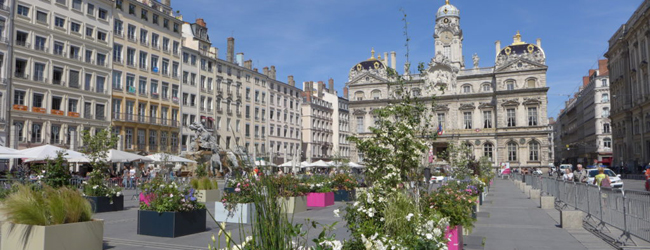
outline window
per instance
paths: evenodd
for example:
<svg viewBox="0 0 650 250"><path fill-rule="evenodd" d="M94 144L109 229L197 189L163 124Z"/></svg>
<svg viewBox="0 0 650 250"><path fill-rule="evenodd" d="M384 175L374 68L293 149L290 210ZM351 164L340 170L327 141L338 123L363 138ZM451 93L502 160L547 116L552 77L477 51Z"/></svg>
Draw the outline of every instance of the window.
<svg viewBox="0 0 650 250"><path fill-rule="evenodd" d="M362 91L357 91L356 93L355 91L354 98L355 100L359 101L363 100L364 94Z"/></svg>
<svg viewBox="0 0 650 250"><path fill-rule="evenodd" d="M169 45L170 39L166 37L163 37L162 42L163 42L162 47L163 47L163 51L168 52L169 50Z"/></svg>
<svg viewBox="0 0 650 250"><path fill-rule="evenodd" d="M47 18L48 14L46 13L47 12L37 11L37 18L36 18L38 22L47 23Z"/></svg>
<svg viewBox="0 0 650 250"><path fill-rule="evenodd" d="M517 144L514 142L510 142L507 144L508 154L508 161L517 161Z"/></svg>
<svg viewBox="0 0 650 250"><path fill-rule="evenodd" d="M122 0L117 0L115 1L116 5L116 9L122 10L122 2L123 4Z"/></svg>
<svg viewBox="0 0 650 250"><path fill-rule="evenodd" d="M57 85L61 85L62 84L63 74L63 68L54 66L53 69L52 78L52 83Z"/></svg>
<svg viewBox="0 0 650 250"><path fill-rule="evenodd" d="M99 18L105 20L107 20L107 10L106 10L99 8L98 15Z"/></svg>
<svg viewBox="0 0 650 250"><path fill-rule="evenodd" d="M80 55L80 48L76 46L70 46L69 51L69 57L72 59L76 59L81 60Z"/></svg>
<svg viewBox="0 0 650 250"><path fill-rule="evenodd" d="M603 107L602 112L602 117L604 118L608 118L610 116L609 112L609 108L607 107Z"/></svg>
<svg viewBox="0 0 650 250"><path fill-rule="evenodd" d="M506 81L506 89L509 90L514 90L515 88L515 82L513 80L510 80Z"/></svg>
<svg viewBox="0 0 650 250"><path fill-rule="evenodd" d="M115 62L122 63L122 52L123 46L119 44L114 44L113 49L114 49L113 54L113 61Z"/></svg>
<svg viewBox="0 0 650 250"><path fill-rule="evenodd" d="M119 36L121 37L123 33L123 22L121 20L115 19L114 22L114 34Z"/></svg>
<svg viewBox="0 0 650 250"><path fill-rule="evenodd" d="M61 28L63 28L65 25L65 19L60 17L55 17L55 26Z"/></svg>
<svg viewBox="0 0 650 250"><path fill-rule="evenodd" d="M93 27L88 27L87 25L86 30L86 37L91 37L91 38L93 37L94 29Z"/></svg>
<svg viewBox="0 0 650 250"><path fill-rule="evenodd" d="M603 123L603 133L611 133L610 123L609 125L609 123L605 123L604 125Z"/></svg>
<svg viewBox="0 0 650 250"><path fill-rule="evenodd" d="M75 10L81 11L82 1L80 0L73 0L72 3L72 8Z"/></svg>
<svg viewBox="0 0 650 250"><path fill-rule="evenodd" d="M483 83L482 88L484 92L487 92L491 91L491 87L490 84L484 84Z"/></svg>
<svg viewBox="0 0 650 250"><path fill-rule="evenodd" d="M483 111L483 116L484 126L482 127L487 128L492 128L492 112L490 111Z"/></svg>
<svg viewBox="0 0 650 250"><path fill-rule="evenodd" d="M128 39L133 41L137 41L136 38L135 31L136 33L136 27L132 25L129 24L127 27L127 35Z"/></svg>
<svg viewBox="0 0 650 250"><path fill-rule="evenodd" d="M50 139L51 137L51 142L49 143L56 144L60 144L61 140L60 139L60 129L61 129L60 125L52 125L51 128L51 134Z"/></svg>
<svg viewBox="0 0 650 250"><path fill-rule="evenodd" d="M378 90L373 90L372 92L372 96L374 100L377 100L381 98L381 92Z"/></svg>
<svg viewBox="0 0 650 250"><path fill-rule="evenodd" d="M72 22L71 21L70 26L71 31L76 33L80 33L80 29L81 25L78 23Z"/></svg>
<svg viewBox="0 0 650 250"><path fill-rule="evenodd" d="M180 44L178 41L173 41L173 54L178 55Z"/></svg>
<svg viewBox="0 0 650 250"><path fill-rule="evenodd" d="M139 60L139 67L142 69L147 69L147 53L143 51L140 51Z"/></svg>
<svg viewBox="0 0 650 250"><path fill-rule="evenodd" d="M45 68L45 64L41 63L34 63L34 67L33 71L34 71L33 79L34 81L43 82L45 79L45 71L44 73Z"/></svg>
<svg viewBox="0 0 650 250"><path fill-rule="evenodd" d="M169 21L168 19L164 19L163 22L163 24L164 28L169 29Z"/></svg>
<svg viewBox="0 0 650 250"><path fill-rule="evenodd" d="M44 96L43 94L35 93L34 92L32 103L33 107L38 107L42 108L44 107L43 102Z"/></svg>
<svg viewBox="0 0 650 250"><path fill-rule="evenodd" d="M603 93L601 96L601 102L604 103L608 103L609 101L609 95L607 93Z"/></svg>
<svg viewBox="0 0 650 250"><path fill-rule="evenodd" d="M532 78L530 79L528 79L527 82L527 87L530 88L535 88L536 86L536 79Z"/></svg>
<svg viewBox="0 0 650 250"><path fill-rule="evenodd" d="M535 141L531 141L529 144L529 161L539 161L540 149L540 145L539 143Z"/></svg>
<svg viewBox="0 0 650 250"><path fill-rule="evenodd" d="M148 21L148 11L144 9L142 9L141 12L141 19L146 20L144 21Z"/></svg>
<svg viewBox="0 0 650 250"><path fill-rule="evenodd" d="M612 139L610 138L605 138L603 141L603 146L606 148L611 148L612 146Z"/></svg>
<svg viewBox="0 0 650 250"><path fill-rule="evenodd" d="M17 14L20 15L27 17L29 12L29 9L31 8L22 5L18 5L17 10Z"/></svg>
<svg viewBox="0 0 650 250"><path fill-rule="evenodd" d="M445 127L445 114L443 113L439 113L437 114L438 126L441 130L442 129ZM441 132L440 130L439 132Z"/></svg>
<svg viewBox="0 0 650 250"><path fill-rule="evenodd" d="M531 126L537 126L538 124L538 116L537 107L529 107L528 110L528 125Z"/></svg>
<svg viewBox="0 0 650 250"><path fill-rule="evenodd" d="M26 92L24 91L19 90L15 90L14 93L14 100L13 104L16 105L21 105L25 106L25 98Z"/></svg>
<svg viewBox="0 0 650 250"><path fill-rule="evenodd" d="M364 131L364 117L362 116L358 116L357 119L357 132L359 133L363 133Z"/></svg>
<svg viewBox="0 0 650 250"><path fill-rule="evenodd" d="M47 49L46 46L47 38L38 36L36 36L34 48L37 50L45 51Z"/></svg>
<svg viewBox="0 0 650 250"><path fill-rule="evenodd" d="M471 93L471 86L469 85L464 85L463 88L463 93Z"/></svg>
<svg viewBox="0 0 650 250"><path fill-rule="evenodd" d="M141 43L145 44L145 45L147 44L148 32L148 31L144 29L140 29L140 39Z"/></svg>
<svg viewBox="0 0 650 250"><path fill-rule="evenodd" d="M133 129L129 128L126 128L125 131L124 144L125 148L130 149L132 149L133 143Z"/></svg>
<svg viewBox="0 0 650 250"><path fill-rule="evenodd" d="M179 25L178 23L174 23L173 28L173 32L179 33Z"/></svg>
<svg viewBox="0 0 650 250"><path fill-rule="evenodd" d="M159 22L159 16L157 14L153 14L152 16L152 20L153 24L157 24L158 26Z"/></svg>
<svg viewBox="0 0 650 250"><path fill-rule="evenodd" d="M89 3L87 5L87 14L93 16L94 16L94 5Z"/></svg>
<svg viewBox="0 0 650 250"><path fill-rule="evenodd" d="M114 71L113 74L113 80L112 85L113 89L120 90L122 89L122 72L118 71Z"/></svg>
<svg viewBox="0 0 650 250"><path fill-rule="evenodd" d="M42 137L42 126L41 124L33 123L35 124L32 124L31 143L41 143Z"/></svg>
<svg viewBox="0 0 650 250"><path fill-rule="evenodd" d="M472 112L465 112L463 113L464 121L464 129L472 129Z"/></svg>
<svg viewBox="0 0 650 250"><path fill-rule="evenodd" d="M68 112L78 112L78 100L74 99L69 99L68 102Z"/></svg>
<svg viewBox="0 0 650 250"><path fill-rule="evenodd" d="M107 34L105 32L99 31L97 33L97 37L100 41L104 41L105 43L107 36Z"/></svg>
<svg viewBox="0 0 650 250"><path fill-rule="evenodd" d="M56 0L56 2L57 4L66 5L66 0Z"/></svg>
<svg viewBox="0 0 650 250"><path fill-rule="evenodd" d="M159 35L155 33L152 33L151 38L151 44L153 48L158 49L159 47Z"/></svg>
<svg viewBox="0 0 650 250"><path fill-rule="evenodd" d="M508 109L506 110L507 118L507 127L515 127L516 125L516 118L515 109Z"/></svg>
<svg viewBox="0 0 650 250"><path fill-rule="evenodd" d="M602 79L601 84L602 87L607 87L608 85L608 80L606 79Z"/></svg>
<svg viewBox="0 0 650 250"><path fill-rule="evenodd" d="M484 155L484 156L490 158L488 159L492 160L493 154L493 145L490 143L485 143L483 147Z"/></svg>

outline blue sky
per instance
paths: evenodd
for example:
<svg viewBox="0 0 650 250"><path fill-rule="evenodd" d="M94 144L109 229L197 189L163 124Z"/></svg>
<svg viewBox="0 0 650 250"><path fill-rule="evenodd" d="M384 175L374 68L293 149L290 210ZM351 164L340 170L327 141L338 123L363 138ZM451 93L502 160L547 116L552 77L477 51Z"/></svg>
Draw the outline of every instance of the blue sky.
<svg viewBox="0 0 650 250"><path fill-rule="evenodd" d="M368 58L372 47L379 53L397 51L397 70L402 71L406 52L402 8L407 14L411 64L430 61L434 54L433 28L437 9L444 4L444 0L428 1L402 0L396 1L350 0L237 0L172 0L172 7L183 15L185 21L192 22L197 18L205 18L213 45L219 49L219 58L226 58L226 37L235 36L235 52L245 52L245 60L252 59L254 67L261 69L265 66L275 65L277 69L277 78L286 82L287 75L294 75L296 82L311 81L326 81L330 77L334 79L336 89L341 93L351 67L357 63ZM519 30L523 41L533 43L540 37L547 57L547 84L549 88L548 117L555 117L570 95L577 90L589 69L597 67L597 60L602 58L607 49L609 38L634 12L643 0L548 0L542 1L516 0L450 0L461 12L461 26L464 34L463 51L467 65L471 65L471 56L476 52L481 59L480 67L493 66L495 58L495 40L501 40L503 46L511 43L513 35Z"/></svg>

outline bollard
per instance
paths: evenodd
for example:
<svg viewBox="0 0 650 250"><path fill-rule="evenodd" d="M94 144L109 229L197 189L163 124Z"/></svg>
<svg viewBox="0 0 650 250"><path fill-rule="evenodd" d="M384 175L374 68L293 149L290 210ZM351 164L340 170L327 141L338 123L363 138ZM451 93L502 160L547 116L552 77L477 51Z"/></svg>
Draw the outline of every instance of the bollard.
<svg viewBox="0 0 650 250"><path fill-rule="evenodd" d="M560 213L560 222L561 228L570 229L579 229L583 228L583 224L584 214L582 211L578 210L561 210Z"/></svg>
<svg viewBox="0 0 650 250"><path fill-rule="evenodd" d="M551 196L541 196L540 199L540 208L545 209L554 209L555 207L555 198Z"/></svg>
<svg viewBox="0 0 650 250"><path fill-rule="evenodd" d="M539 199L540 197L540 190L536 189L531 189L530 191L529 198L535 200Z"/></svg>
<svg viewBox="0 0 650 250"><path fill-rule="evenodd" d="M531 186L525 185L524 188L524 190L523 190L526 195L528 195L531 189Z"/></svg>

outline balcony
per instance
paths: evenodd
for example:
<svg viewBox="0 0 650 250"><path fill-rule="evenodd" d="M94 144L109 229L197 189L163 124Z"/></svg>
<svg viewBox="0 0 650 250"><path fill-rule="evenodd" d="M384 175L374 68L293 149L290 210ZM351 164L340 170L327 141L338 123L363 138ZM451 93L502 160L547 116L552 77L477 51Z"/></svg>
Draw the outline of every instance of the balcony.
<svg viewBox="0 0 650 250"><path fill-rule="evenodd" d="M144 97L148 97L148 95L146 91L142 91L138 93L139 96Z"/></svg>
<svg viewBox="0 0 650 250"><path fill-rule="evenodd" d="M88 119L93 119L93 117L91 113L89 112L85 112L83 118Z"/></svg>
<svg viewBox="0 0 650 250"><path fill-rule="evenodd" d="M48 47L44 45L41 45L37 44L34 46L34 50L46 52L48 51Z"/></svg>
<svg viewBox="0 0 650 250"><path fill-rule="evenodd" d="M25 41L21 41L17 40L15 44L15 45L27 48L30 48L31 44Z"/></svg>
<svg viewBox="0 0 650 250"><path fill-rule="evenodd" d="M122 38L124 37L123 30L119 30L116 32L114 32L114 36L121 38Z"/></svg>
<svg viewBox="0 0 650 250"><path fill-rule="evenodd" d="M14 77L17 78L27 80L29 77L29 75L24 72L15 72Z"/></svg>
<svg viewBox="0 0 650 250"><path fill-rule="evenodd" d="M233 113L232 110L227 110L227 114L230 115L234 114Z"/></svg>
<svg viewBox="0 0 650 250"><path fill-rule="evenodd" d="M148 41L144 40L141 40L140 44L143 46L144 46L148 47L149 45Z"/></svg>
<svg viewBox="0 0 650 250"><path fill-rule="evenodd" d="M102 115L103 114L98 114L97 116L96 114L95 120L105 121L106 120L106 116Z"/></svg>
<svg viewBox="0 0 650 250"><path fill-rule="evenodd" d="M176 104L179 104L179 98L177 97L172 97L172 102Z"/></svg>
<svg viewBox="0 0 650 250"><path fill-rule="evenodd" d="M159 99L160 95L159 93L152 93L151 95L153 99Z"/></svg>
<svg viewBox="0 0 650 250"><path fill-rule="evenodd" d="M160 50L160 48L159 44L152 44L152 48L155 50Z"/></svg>

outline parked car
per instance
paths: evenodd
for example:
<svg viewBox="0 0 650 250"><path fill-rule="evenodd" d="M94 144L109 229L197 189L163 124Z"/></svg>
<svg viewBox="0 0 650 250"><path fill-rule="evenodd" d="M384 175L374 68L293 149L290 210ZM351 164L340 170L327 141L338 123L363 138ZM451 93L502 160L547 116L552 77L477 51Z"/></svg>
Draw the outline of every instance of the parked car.
<svg viewBox="0 0 650 250"><path fill-rule="evenodd" d="M612 187L615 188L623 188L623 182L620 177L620 175L615 174L611 169L607 168L605 168L604 173L609 176L611 183ZM587 170L589 177L587 180L588 185L589 184L593 184L595 177L598 173L598 169L587 169Z"/></svg>
<svg viewBox="0 0 650 250"><path fill-rule="evenodd" d="M538 169L536 169L531 173L534 175L541 175L543 174L542 170Z"/></svg>
<svg viewBox="0 0 650 250"><path fill-rule="evenodd" d="M561 164L559 168L561 172L560 171L560 175L561 175L565 174L567 169L573 169L573 165L571 164Z"/></svg>

